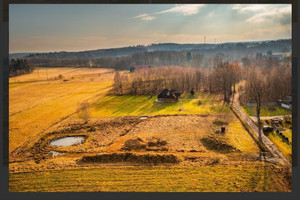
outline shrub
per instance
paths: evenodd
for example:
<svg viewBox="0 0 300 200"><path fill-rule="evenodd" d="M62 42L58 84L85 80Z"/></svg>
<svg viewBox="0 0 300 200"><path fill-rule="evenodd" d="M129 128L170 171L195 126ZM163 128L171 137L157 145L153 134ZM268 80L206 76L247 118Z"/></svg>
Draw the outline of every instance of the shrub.
<svg viewBox="0 0 300 200"><path fill-rule="evenodd" d="M89 109L90 103L89 105L88 101L85 101L81 102L78 106L77 113L78 111L78 116L81 118L87 123L89 118L90 118L90 114Z"/></svg>

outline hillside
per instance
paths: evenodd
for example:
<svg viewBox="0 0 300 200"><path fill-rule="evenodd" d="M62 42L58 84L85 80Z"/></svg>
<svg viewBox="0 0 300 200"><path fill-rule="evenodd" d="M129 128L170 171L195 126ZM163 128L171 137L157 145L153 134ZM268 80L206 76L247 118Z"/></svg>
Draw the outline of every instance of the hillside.
<svg viewBox="0 0 300 200"><path fill-rule="evenodd" d="M214 44L187 44L167 43L163 43L153 44L146 46L141 45L125 47L118 48L102 49L92 50L88 51L70 52L63 51L59 52L37 53L17 53L9 54L10 58L20 58L24 57L31 58L39 58L37 57L50 58L62 59L73 58L87 58L90 60L106 57L117 57L128 56L133 55L137 53L152 52L161 51L176 52L180 52L189 51L201 54L213 54L222 53L227 54L230 56L234 54L238 56L255 55L257 52L265 54L270 50L274 53L291 52L291 39L282 39L280 40L265 41L245 42L234 42Z"/></svg>

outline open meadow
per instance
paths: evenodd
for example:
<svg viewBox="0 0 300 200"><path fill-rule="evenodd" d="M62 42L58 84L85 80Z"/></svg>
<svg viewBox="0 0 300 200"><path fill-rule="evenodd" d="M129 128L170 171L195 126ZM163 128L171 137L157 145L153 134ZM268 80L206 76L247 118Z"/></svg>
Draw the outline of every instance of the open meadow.
<svg viewBox="0 0 300 200"><path fill-rule="evenodd" d="M195 95L183 94L178 102L168 103L156 102L157 96L141 95L112 95L113 79L115 72L109 69L57 68L39 68L29 74L9 79L9 191L52 192L57 191L62 192L79 191L95 192L99 191L172 192L255 192L286 192L291 191L291 174L286 168L273 162L269 152L262 152L261 148L247 131L239 119L231 110L229 105L223 102L220 95L196 91ZM81 142L71 146L54 146L51 142L71 136L84 138ZM86 107L82 108L82 102L86 102ZM263 153L265 161L260 159ZM216 131L224 128L224 132Z"/></svg>

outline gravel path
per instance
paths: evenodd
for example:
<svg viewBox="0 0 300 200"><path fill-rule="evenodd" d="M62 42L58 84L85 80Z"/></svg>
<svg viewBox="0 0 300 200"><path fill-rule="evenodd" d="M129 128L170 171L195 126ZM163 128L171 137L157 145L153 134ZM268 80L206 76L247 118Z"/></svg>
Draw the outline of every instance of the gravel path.
<svg viewBox="0 0 300 200"><path fill-rule="evenodd" d="M281 152L274 144L273 142L269 140L269 138L262 133L260 136L259 131L259 130L257 126L254 123L249 116L248 117L240 107L238 100L238 93L235 93L233 98L232 107L244 120L250 127L258 138L262 137L261 138L261 140L273 156L277 163L281 165L291 167L291 164Z"/></svg>

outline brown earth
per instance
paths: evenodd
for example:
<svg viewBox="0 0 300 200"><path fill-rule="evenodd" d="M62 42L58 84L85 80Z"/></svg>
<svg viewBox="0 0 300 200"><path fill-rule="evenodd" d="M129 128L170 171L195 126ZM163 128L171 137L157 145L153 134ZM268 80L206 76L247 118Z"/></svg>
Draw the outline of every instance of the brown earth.
<svg viewBox="0 0 300 200"><path fill-rule="evenodd" d="M141 120L138 116L125 117L97 118L91 119L88 123L84 123L78 119L73 118L52 128L49 132L44 135L31 147L26 144L12 152L10 156L10 170L15 172L20 171L36 170L56 166L59 168L72 167L77 166L79 160L86 156L98 156L103 154L110 155L121 154L125 152L132 153L133 157L138 156L145 158L146 155L153 155L154 157L158 154L163 156L170 155L174 155L177 159L182 161L178 165L186 165L231 164L246 164L250 162L257 161L259 156L259 149L254 142L251 142L255 151L249 152L240 151L230 139L230 135L233 130L229 124L234 120L234 115L230 114L212 114L208 115L188 115L166 116L159 116L149 117L145 120ZM55 147L49 145L52 140L68 136L76 136L78 135L86 137L86 142L81 145L66 147ZM226 126L226 133L216 135L213 130L220 125L213 122L222 121L222 126ZM50 151L55 151L59 153L64 153L54 157L49 156ZM213 137L218 137L217 143L213 139L209 139ZM116 162L109 162L105 164L114 163L121 164ZM122 166L127 163L121 162ZM26 166L30 163L31 167Z"/></svg>

